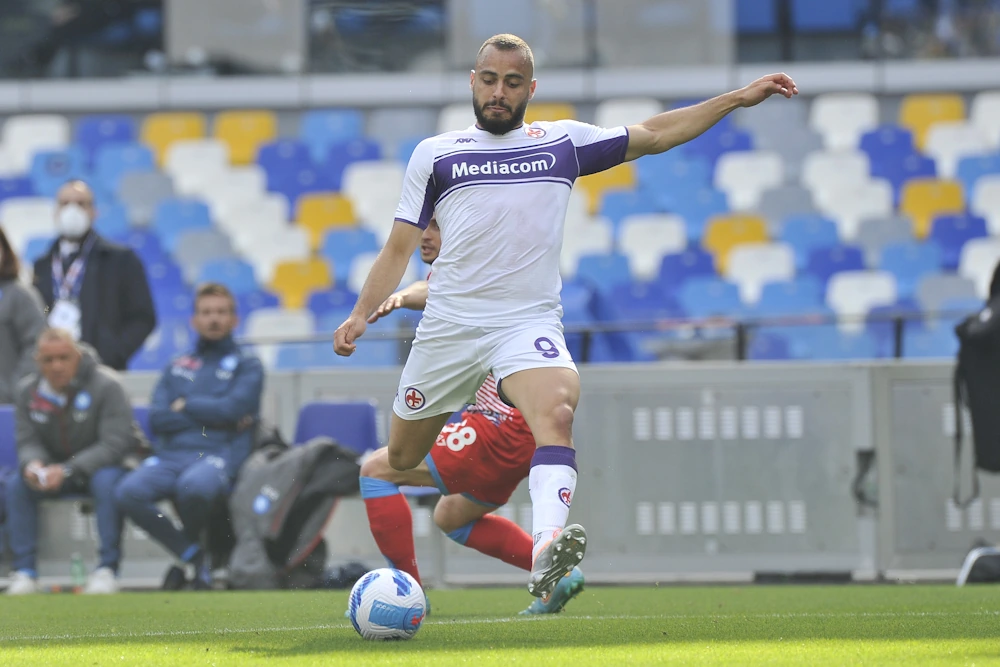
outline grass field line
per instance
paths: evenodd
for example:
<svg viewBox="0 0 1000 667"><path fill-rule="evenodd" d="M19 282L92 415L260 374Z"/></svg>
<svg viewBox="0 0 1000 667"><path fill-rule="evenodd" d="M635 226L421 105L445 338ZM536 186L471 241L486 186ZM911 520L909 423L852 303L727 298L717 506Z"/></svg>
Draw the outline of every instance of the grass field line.
<svg viewBox="0 0 1000 667"><path fill-rule="evenodd" d="M602 620L701 620L768 619L887 618L969 617L1000 616L1000 610L982 610L978 611L877 612L816 612L704 614L614 615L559 615L441 620L427 620L424 625L475 625L505 623L551 621L560 619L589 621ZM7 643L91 639L165 638L190 636L296 632L341 629L351 626L346 620L341 623L300 626L286 626L206 629L202 630L177 630L138 632L120 632L34 635L20 636L0 636L0 644Z"/></svg>

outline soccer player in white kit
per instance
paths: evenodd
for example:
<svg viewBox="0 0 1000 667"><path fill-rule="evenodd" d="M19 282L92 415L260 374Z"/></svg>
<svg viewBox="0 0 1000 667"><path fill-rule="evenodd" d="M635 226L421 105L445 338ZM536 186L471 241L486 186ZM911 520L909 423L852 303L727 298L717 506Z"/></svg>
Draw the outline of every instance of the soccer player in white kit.
<svg viewBox="0 0 1000 667"><path fill-rule="evenodd" d="M564 342L561 320L559 260L567 205L575 179L648 154L660 153L696 138L736 108L754 106L776 93L789 98L799 91L786 74L767 75L745 87L690 107L659 114L637 125L607 129L569 120L524 124L524 112L536 89L531 48L518 36L496 35L483 44L470 77L476 124L462 131L444 133L420 142L410 159L393 229L372 268L350 317L336 330L334 345L337 354L349 356L366 328L366 321L396 288L433 212L441 229L442 248L430 281L426 308L398 386L388 444L389 465L398 471L414 468L424 460L449 416L469 402L492 371L503 399L519 409L535 437L537 447L529 475L529 490L533 506L533 555L528 591L538 597L548 596L561 578L582 560L587 543L583 527L566 524L578 477L571 430L580 390L579 375Z"/></svg>

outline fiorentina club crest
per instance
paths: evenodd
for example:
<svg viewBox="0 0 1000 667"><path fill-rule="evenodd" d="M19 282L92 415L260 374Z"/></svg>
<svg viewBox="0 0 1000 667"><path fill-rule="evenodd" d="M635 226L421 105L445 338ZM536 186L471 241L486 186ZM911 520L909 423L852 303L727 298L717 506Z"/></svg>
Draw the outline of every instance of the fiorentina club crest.
<svg viewBox="0 0 1000 667"><path fill-rule="evenodd" d="M411 387L405 390L404 395L404 401L407 407L411 410L417 410L423 407L425 403L425 397L418 389Z"/></svg>
<svg viewBox="0 0 1000 667"><path fill-rule="evenodd" d="M540 128L528 127L525 131L526 135L532 138L542 138L546 136L546 130Z"/></svg>
<svg viewBox="0 0 1000 667"><path fill-rule="evenodd" d="M569 488L564 487L559 490L558 494L561 501L568 507L570 507L572 498L572 493Z"/></svg>

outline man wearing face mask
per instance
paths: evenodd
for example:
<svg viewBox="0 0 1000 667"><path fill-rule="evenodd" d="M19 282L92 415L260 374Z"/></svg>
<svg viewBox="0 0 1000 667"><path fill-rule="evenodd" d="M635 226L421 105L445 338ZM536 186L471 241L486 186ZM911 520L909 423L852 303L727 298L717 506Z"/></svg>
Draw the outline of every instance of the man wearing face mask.
<svg viewBox="0 0 1000 667"><path fill-rule="evenodd" d="M50 325L70 332L75 339L89 344L96 350L104 364L117 370L125 370L128 362L156 326L156 315L144 267L134 251L103 239L92 227L95 216L94 196L88 184L75 179L62 186L57 194L56 228L59 236L48 253L35 262L33 282L45 301Z"/></svg>

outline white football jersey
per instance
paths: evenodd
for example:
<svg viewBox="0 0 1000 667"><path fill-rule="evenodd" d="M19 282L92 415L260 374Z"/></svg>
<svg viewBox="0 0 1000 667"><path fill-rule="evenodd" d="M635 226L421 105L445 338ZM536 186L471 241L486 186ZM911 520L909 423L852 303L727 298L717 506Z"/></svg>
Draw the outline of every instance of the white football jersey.
<svg viewBox="0 0 1000 667"><path fill-rule="evenodd" d="M498 137L474 126L426 139L417 146L409 162L395 219L424 228L434 212L441 230L442 246L429 283L429 295L425 311L428 316L456 324L493 329L534 321L544 316L561 318L559 265L565 217L572 186L577 177L601 171L624 162L629 137L625 127L606 129L570 120L527 124Z"/></svg>

